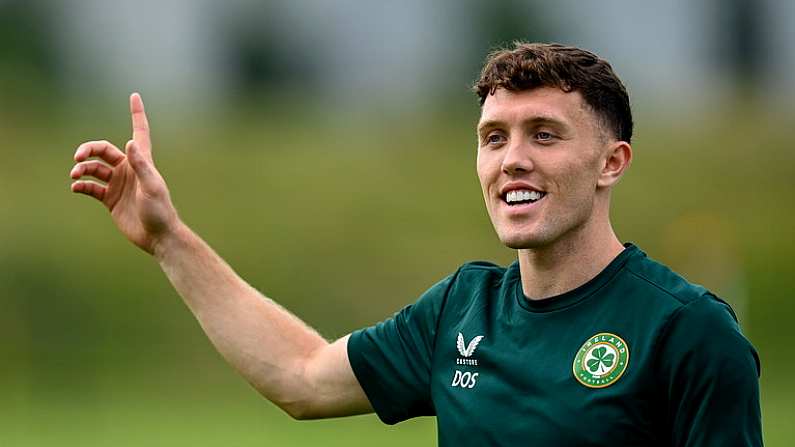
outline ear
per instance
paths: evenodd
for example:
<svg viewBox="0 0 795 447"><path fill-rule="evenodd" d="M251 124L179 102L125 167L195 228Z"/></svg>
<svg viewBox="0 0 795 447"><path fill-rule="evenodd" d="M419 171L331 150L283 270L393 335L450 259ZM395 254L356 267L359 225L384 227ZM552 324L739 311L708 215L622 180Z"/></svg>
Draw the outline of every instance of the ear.
<svg viewBox="0 0 795 447"><path fill-rule="evenodd" d="M630 166L632 157L632 149L629 143L622 141L614 141L610 143L603 159L602 169L597 181L597 186L603 188L611 187L618 182L626 169Z"/></svg>

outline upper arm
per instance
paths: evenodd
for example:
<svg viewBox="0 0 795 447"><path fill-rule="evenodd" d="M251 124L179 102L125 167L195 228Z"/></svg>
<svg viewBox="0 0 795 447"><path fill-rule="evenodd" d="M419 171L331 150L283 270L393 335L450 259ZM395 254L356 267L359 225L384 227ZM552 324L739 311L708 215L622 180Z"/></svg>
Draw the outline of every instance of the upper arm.
<svg viewBox="0 0 795 447"><path fill-rule="evenodd" d="M310 404L305 406L306 410L297 416L302 419L311 419L346 416L369 413L374 410L353 371L348 356L347 346L350 335L346 335L334 342L317 349L307 361L305 368L305 377L309 385L307 390Z"/></svg>
<svg viewBox="0 0 795 447"><path fill-rule="evenodd" d="M452 280L452 275L433 286L415 303L406 307L389 319L368 328L363 329L315 350L305 363L304 376L308 385L298 418L334 417L366 413L377 411L382 420L393 423L413 416L432 413L429 383L433 341L442 304Z"/></svg>
<svg viewBox="0 0 795 447"><path fill-rule="evenodd" d="M759 362L757 354L750 342L743 336L728 306L711 296L704 296L682 308L674 317L663 339L660 354L660 375L667 393L669 426L673 446L761 445L761 419L759 401Z"/></svg>
<svg viewBox="0 0 795 447"><path fill-rule="evenodd" d="M373 326L354 332L348 342L349 359L355 374L380 419L386 423L393 424L417 416L428 416L436 414L431 395L431 380L434 346L440 315L454 277L450 276L431 287L414 303L403 308L392 317Z"/></svg>

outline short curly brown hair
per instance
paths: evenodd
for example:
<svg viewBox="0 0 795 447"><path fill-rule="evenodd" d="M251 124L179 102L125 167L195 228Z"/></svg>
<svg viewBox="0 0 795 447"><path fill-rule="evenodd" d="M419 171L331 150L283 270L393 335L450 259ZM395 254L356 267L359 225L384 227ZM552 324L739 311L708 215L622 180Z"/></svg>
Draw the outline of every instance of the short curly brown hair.
<svg viewBox="0 0 795 447"><path fill-rule="evenodd" d="M565 92L580 91L586 104L601 118L603 127L611 131L618 140L630 142L632 136L633 126L628 92L607 61L586 50L554 43L531 43L516 41L513 49L501 49L491 52L487 58L479 78L473 87L480 100L481 107L489 94L493 94L499 87L512 91L520 91L543 87L556 87Z"/></svg>

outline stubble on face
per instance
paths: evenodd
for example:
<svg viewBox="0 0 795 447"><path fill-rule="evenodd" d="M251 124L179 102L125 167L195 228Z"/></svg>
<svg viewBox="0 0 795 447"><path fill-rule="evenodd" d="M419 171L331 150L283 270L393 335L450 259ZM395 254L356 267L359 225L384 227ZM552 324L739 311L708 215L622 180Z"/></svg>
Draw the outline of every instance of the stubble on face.
<svg viewBox="0 0 795 447"><path fill-rule="evenodd" d="M503 244L513 249L539 249L578 239L578 233L586 232L593 222L597 190L596 181L599 171L599 163L606 140L595 114L587 107L578 92L567 93L555 88L539 88L530 91L512 92L499 89L484 102L479 129L478 174L488 212L498 236ZM544 190L545 196L529 208L527 213L518 213L500 197L500 189L510 182L519 182ZM501 144L491 144L492 139Z"/></svg>

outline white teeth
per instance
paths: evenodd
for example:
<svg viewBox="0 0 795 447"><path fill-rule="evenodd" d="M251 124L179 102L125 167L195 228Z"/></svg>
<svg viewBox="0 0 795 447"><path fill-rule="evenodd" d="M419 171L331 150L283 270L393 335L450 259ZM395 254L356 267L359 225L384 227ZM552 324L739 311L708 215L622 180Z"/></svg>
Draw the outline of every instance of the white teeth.
<svg viewBox="0 0 795 447"><path fill-rule="evenodd" d="M534 202L538 200L543 197L542 193L538 191L522 190L514 190L507 193L505 197L506 202L510 203L514 202L525 201L529 201Z"/></svg>

